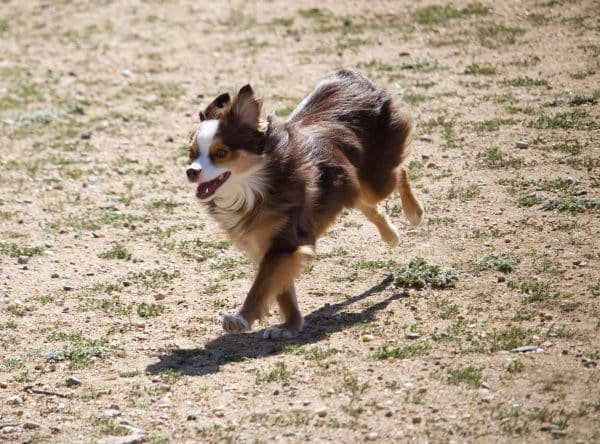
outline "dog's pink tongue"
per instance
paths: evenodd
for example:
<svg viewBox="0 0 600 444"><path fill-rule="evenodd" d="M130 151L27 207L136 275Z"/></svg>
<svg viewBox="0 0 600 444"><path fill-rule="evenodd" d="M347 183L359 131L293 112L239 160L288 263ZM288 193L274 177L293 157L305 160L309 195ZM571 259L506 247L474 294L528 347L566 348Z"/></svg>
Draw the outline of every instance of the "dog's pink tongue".
<svg viewBox="0 0 600 444"><path fill-rule="evenodd" d="M229 173L226 173L222 178L221 176L211 181L198 184L197 195L198 198L204 199L213 195L216 191L223 183L229 176Z"/></svg>
<svg viewBox="0 0 600 444"><path fill-rule="evenodd" d="M218 182L214 180L209 182L199 184L197 191L197 196L200 198L206 198L210 196L215 192L218 187Z"/></svg>

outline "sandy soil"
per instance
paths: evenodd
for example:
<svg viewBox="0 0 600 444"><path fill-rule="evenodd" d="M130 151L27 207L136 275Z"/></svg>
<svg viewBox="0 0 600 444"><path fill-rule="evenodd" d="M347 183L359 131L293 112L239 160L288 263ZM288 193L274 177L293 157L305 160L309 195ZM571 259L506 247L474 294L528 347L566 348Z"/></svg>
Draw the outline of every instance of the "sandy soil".
<svg viewBox="0 0 600 444"><path fill-rule="evenodd" d="M596 1L447 2L181 1L4 1L0 2L0 352L0 442L353 442L367 440L385 442L600 442L600 210L599 15ZM347 212L319 243L319 257L296 284L308 325L297 339L286 342L262 341L260 333L223 336L217 311L237 309L252 281L253 267L223 236L197 203L183 173L187 139L201 105L225 90L232 91L249 81L264 95L266 109L284 118L324 75L344 66L356 66L409 106L416 122L409 168L428 215L422 227L410 228L402 217L398 195L387 199L385 209L402 233L400 247L387 249L373 226L355 212ZM416 257L459 272L455 287L413 289L393 284L401 268ZM278 321L275 314L261 327Z"/></svg>

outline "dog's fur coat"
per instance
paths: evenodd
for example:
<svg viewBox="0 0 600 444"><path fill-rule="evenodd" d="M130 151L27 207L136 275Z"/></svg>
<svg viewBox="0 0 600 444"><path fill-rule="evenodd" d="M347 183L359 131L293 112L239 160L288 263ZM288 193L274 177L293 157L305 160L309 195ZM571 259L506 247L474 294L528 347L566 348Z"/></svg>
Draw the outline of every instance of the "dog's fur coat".
<svg viewBox="0 0 600 444"><path fill-rule="evenodd" d="M303 319L297 304L294 281L302 266L314 256L316 242L344 208L357 208L377 227L383 239L394 247L398 242L398 232L377 209L377 204L395 190L399 191L405 215L412 224L420 223L423 212L422 206L413 194L403 163L408 153L411 124L409 117L401 112L388 93L377 88L358 71L342 70L323 80L310 95L302 101L285 122L277 122L270 116L266 122L261 119L262 102L249 85L244 86L233 100L227 93L219 96L200 113L201 123L190 141L190 166L187 171L188 179L198 185L197 196L235 244L245 251L258 266L257 276L240 311L234 315L223 314L223 327L228 333L250 330L253 323L267 313L272 302L276 300L284 320L282 325L264 330L267 338L293 337L302 328Z"/></svg>

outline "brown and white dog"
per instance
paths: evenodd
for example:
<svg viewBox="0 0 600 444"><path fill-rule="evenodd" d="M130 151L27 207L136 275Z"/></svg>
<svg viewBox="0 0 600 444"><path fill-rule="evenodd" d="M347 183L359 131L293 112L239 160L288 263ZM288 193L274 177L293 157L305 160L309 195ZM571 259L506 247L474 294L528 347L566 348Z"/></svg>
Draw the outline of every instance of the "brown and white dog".
<svg viewBox="0 0 600 444"><path fill-rule="evenodd" d="M294 337L300 330L304 322L297 303L294 281L304 264L314 258L316 242L344 208L357 208L377 227L384 241L394 247L399 241L398 232L378 209L377 204L395 190L399 191L405 216L414 225L421 223L423 208L412 191L403 163L408 153L411 124L409 117L401 112L388 93L377 88L358 71L342 70L323 80L297 107L285 122L276 122L271 115L265 121L261 117L262 102L249 85L243 86L233 100L227 93L219 96L200 113L201 122L191 139L189 147L190 164L186 172L189 181L197 185L196 195L236 245L246 252L258 266L257 275L238 314L222 314L224 331L234 333L250 330L254 322L265 315L274 301L278 302L283 324L265 329L263 337L274 339Z"/></svg>

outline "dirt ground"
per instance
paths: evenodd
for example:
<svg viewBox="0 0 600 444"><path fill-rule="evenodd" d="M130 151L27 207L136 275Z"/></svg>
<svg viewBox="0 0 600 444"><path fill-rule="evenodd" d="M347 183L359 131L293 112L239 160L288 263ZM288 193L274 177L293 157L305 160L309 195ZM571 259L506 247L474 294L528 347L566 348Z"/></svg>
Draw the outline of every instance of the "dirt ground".
<svg viewBox="0 0 600 444"><path fill-rule="evenodd" d="M596 0L541 0L513 2L309 1L41 1L1 0L0 9L0 442L168 443L193 442L600 442L600 96L600 6ZM276 313L250 335L223 335L217 311L236 311L252 283L253 267L203 212L184 176L187 140L202 104L249 81L265 97L265 109L283 119L325 74L352 65L407 104L416 122L408 168L427 215L422 227L412 228L404 220L397 194L386 200L385 210L401 231L400 245L392 250L380 240L375 227L351 210L318 242L319 256L296 283L307 326L295 341L264 341L259 330L278 321ZM416 257L459 273L454 286L411 288L396 279L404 266Z"/></svg>

